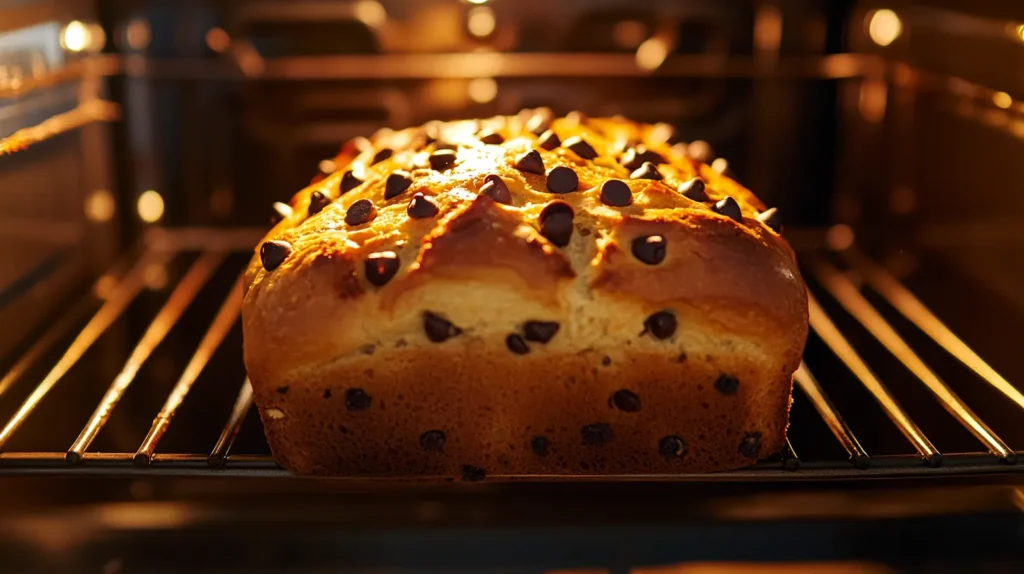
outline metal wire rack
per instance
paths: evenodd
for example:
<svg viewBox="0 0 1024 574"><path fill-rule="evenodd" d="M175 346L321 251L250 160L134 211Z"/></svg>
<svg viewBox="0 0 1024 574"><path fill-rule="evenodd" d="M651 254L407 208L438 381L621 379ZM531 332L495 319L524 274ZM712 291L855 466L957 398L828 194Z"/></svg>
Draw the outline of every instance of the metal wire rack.
<svg viewBox="0 0 1024 574"><path fill-rule="evenodd" d="M175 452L162 450L164 439L214 355L228 347L237 361L240 338L235 331L242 299L239 271L248 250L260 233L255 230L154 230L139 251L101 277L94 289L51 326L0 378L0 406L14 401L14 391L31 389L10 417L0 419L0 473L126 473L272 475L285 473L271 459L264 443L253 449L259 453L235 452L236 440L244 427L261 438L258 417L252 416L252 391L239 365L204 385L235 393L216 437L206 437L209 449ZM929 365L867 295L874 294L977 376L973 384L986 384L1020 408L1024 408L1024 395L963 342L899 280L854 247L837 254L813 252L802 255L810 284L841 310L830 314L813 294L809 305L811 329L833 356L830 360L853 375L914 451L907 454L872 456L863 446L821 383L805 362L795 374L795 405L811 405L845 456L801 459L795 448L818 439L806 418L794 420L783 454L747 469L714 475L714 480L817 479L904 475L981 474L1019 471L1018 455ZM152 273L183 257L182 272L172 281L163 281L154 306L130 351L69 447L64 450L17 449L14 443L34 417L41 420L40 408L94 345L109 333L142 294L153 287ZM196 312L205 329L179 329L178 336L188 340L187 360L172 365L177 377L135 451L103 452L92 447L130 388L151 384L141 372L189 310ZM854 320L892 355L951 417L939 424L963 427L982 448L965 454L940 451L836 322ZM601 479L701 480L709 475L603 476ZM494 480L585 479L593 477L539 476L492 476ZM846 413L860 426L877 424L855 409ZM209 292L216 276L231 287Z"/></svg>

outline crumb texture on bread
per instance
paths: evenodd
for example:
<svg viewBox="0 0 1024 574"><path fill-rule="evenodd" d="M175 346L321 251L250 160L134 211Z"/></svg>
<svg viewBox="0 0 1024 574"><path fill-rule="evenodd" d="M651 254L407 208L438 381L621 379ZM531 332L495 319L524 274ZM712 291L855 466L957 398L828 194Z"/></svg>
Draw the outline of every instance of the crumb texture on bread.
<svg viewBox="0 0 1024 574"><path fill-rule="evenodd" d="M275 459L299 474L463 478L531 474L639 474L713 471L744 466L782 448L793 380L807 333L806 293L792 251L782 237L779 215L695 151L705 146L677 142L667 124L645 125L618 118L557 117L545 108L504 116L385 131L347 143L320 177L286 204L276 204L277 222L257 249L247 270L243 320L245 361Z"/></svg>

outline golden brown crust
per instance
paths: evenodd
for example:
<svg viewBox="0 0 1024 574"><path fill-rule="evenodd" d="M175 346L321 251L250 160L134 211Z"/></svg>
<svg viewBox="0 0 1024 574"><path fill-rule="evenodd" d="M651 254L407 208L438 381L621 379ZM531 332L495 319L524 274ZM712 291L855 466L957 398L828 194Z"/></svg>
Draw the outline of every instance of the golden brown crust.
<svg viewBox="0 0 1024 574"><path fill-rule="evenodd" d="M416 475L438 473L450 476L461 464L487 464L491 473L673 472L732 468L753 461L731 444L748 433L761 433L759 457L782 447L791 382L807 334L806 295L792 251L778 234L756 218L765 206L735 181L668 146L663 127L637 124L619 118L555 119L542 110L518 115L378 132L371 140L348 143L334 160L337 170L291 198L294 211L266 236L292 249L278 266L266 269L257 250L247 271L243 320L246 364L276 457L298 473ZM505 442L522 448L524 428L555 425L560 464L504 453ZM442 462L412 443L433 419L445 420L466 449ZM609 415L616 440L598 449L570 439L590 418ZM570 167L578 179L575 190L549 189L567 185L516 161L529 150L537 150L545 168ZM688 458L670 462L649 446L654 434L676 432L689 446ZM640 413L608 412L608 390L615 385L639 393L644 407ZM357 388L376 398L372 408L355 411L337 408L323 396L343 394ZM629 206L603 204L600 186L611 178L624 181L633 195ZM660 180L630 178L635 157L654 160ZM563 146L544 150L530 129L547 122ZM706 182L707 201L688 199L678 189L697 175ZM547 343L526 335L531 321L559 325ZM346 218L346 211L359 199L373 202L372 219ZM672 330L656 334L646 321L660 311L675 318ZM724 375L740 382L733 394L715 391L713 381ZM508 190L506 204L492 200L494 176ZM714 206L727 195L737 202L739 213ZM441 322L442 341L430 333L428 315ZM479 134L499 133L504 143L484 145ZM360 448L390 451L387 463ZM650 238L656 248L638 251L637 242ZM594 150L569 145L579 135ZM370 256L386 258L386 265L369 265Z"/></svg>

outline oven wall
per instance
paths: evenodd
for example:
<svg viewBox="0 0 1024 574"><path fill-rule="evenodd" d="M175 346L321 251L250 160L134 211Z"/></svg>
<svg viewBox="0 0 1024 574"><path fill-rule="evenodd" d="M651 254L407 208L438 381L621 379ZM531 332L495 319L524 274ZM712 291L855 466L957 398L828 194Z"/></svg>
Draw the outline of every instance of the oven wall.
<svg viewBox="0 0 1024 574"><path fill-rule="evenodd" d="M795 0L768 2L577 0L468 3L456 0L333 2L288 1L188 2L168 1L106 2L102 16L115 41L112 48L147 63L147 74L119 80L115 93L126 109L119 176L127 203L145 189L158 189L168 201L164 224L266 225L271 201L286 199L310 180L320 160L333 155L342 142L385 126L400 127L431 120L509 114L527 106L549 105L561 114L576 109L592 115L620 113L640 120L673 122L686 140L705 139L728 161L733 172L771 204L781 205L791 225L821 225L829 220L839 130L836 112L840 80L822 79L809 72L779 72L771 64L780 58L814 57L842 50L850 2ZM639 45L651 38L664 39L671 53L657 70L639 70L634 62ZM419 58L452 53L503 56L503 72L474 62L439 67ZM762 73L734 65L731 72L716 71L720 63L761 61ZM149 30L149 42L128 42L125 31L143 26ZM230 47L219 53L224 38L230 38Z"/></svg>

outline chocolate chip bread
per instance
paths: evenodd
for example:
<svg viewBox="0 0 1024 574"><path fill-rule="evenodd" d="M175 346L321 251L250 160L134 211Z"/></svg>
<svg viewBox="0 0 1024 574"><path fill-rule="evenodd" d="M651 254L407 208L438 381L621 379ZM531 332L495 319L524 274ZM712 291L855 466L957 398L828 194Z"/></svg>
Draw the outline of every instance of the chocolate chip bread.
<svg viewBox="0 0 1024 574"><path fill-rule="evenodd" d="M248 269L243 313L245 361L273 454L283 467L300 474L481 479L488 475L583 475L703 472L741 467L779 450L784 443L792 381L807 334L806 293L791 250L781 236L779 214L706 162L701 144L673 144L669 126L637 124L622 118L557 117L541 108L514 116L428 125L351 140L325 168L337 167L276 209L279 220L258 248Z"/></svg>

